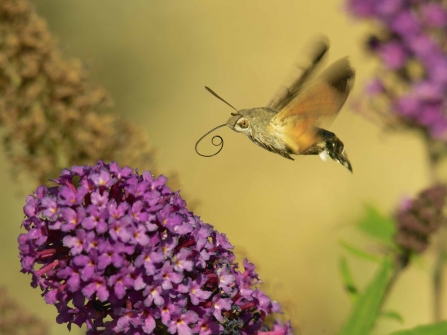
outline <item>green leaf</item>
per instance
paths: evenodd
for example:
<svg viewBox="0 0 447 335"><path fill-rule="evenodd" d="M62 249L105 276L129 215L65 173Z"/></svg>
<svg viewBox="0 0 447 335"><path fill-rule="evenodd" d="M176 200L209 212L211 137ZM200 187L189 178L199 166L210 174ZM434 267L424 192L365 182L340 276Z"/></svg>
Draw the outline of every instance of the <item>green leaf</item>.
<svg viewBox="0 0 447 335"><path fill-rule="evenodd" d="M396 320L397 321L402 324L404 323L404 319L402 317L398 312L394 311L384 311L379 314L380 317L384 317Z"/></svg>
<svg viewBox="0 0 447 335"><path fill-rule="evenodd" d="M349 297L352 302L356 302L359 293L350 271L346 257L342 257L340 260L339 266L343 284L345 289L347 292Z"/></svg>
<svg viewBox="0 0 447 335"><path fill-rule="evenodd" d="M342 247L347 251L354 256L370 261L376 262L380 262L382 258L382 257L377 256L369 253L350 243L342 240L338 241Z"/></svg>
<svg viewBox="0 0 447 335"><path fill-rule="evenodd" d="M379 315L383 299L384 299L391 276L392 268L392 262L389 257L385 257L381 264L378 272L371 282L368 285L365 291L358 298L355 304L348 320L342 329L339 335L365 335L369 334L374 325L376 319Z"/></svg>
<svg viewBox="0 0 447 335"><path fill-rule="evenodd" d="M443 321L443 322L436 323L417 327L409 330L406 330L394 332L389 335L443 335L447 334L447 321Z"/></svg>
<svg viewBox="0 0 447 335"><path fill-rule="evenodd" d="M380 240L388 245L394 246L393 236L396 232L395 224L393 219L380 213L376 208L371 205L366 204L365 209L365 213L364 217L359 220L357 224L360 229L365 233L371 236Z"/></svg>

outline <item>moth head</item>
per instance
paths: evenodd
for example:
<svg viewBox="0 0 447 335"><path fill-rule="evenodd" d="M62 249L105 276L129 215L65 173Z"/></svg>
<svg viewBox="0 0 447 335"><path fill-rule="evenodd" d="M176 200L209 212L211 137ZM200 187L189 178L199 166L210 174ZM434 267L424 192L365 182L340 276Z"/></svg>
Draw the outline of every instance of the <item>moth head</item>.
<svg viewBox="0 0 447 335"><path fill-rule="evenodd" d="M252 120L247 112L249 112L249 110L241 110L236 113L232 113L232 115L227 121L226 125L236 132L247 133L247 132L251 132L251 126Z"/></svg>
<svg viewBox="0 0 447 335"><path fill-rule="evenodd" d="M202 140L204 138L212 132L222 127L227 126L233 130L239 132L245 132L250 131L250 123L248 119L248 115L250 110L243 110L239 111L209 88L205 87L211 94L217 98L222 101L235 110L225 124L216 127L209 131L204 135L196 142L195 149L197 153L201 156L206 157L211 157L216 155L222 150L224 142L221 136L217 135L213 136L211 142L213 145L219 147L217 151L213 154L207 155L203 154L198 151L198 145Z"/></svg>

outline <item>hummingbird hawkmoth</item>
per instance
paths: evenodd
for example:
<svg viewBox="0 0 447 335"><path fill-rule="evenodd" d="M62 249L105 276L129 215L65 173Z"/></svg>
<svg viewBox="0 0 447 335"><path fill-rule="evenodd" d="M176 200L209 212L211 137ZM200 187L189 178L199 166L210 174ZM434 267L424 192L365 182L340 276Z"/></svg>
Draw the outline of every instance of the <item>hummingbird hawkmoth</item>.
<svg viewBox="0 0 447 335"><path fill-rule="evenodd" d="M209 88L205 87L210 93L234 109L237 113L232 113L227 122L209 131L197 141L195 148L198 154L205 157L210 157L219 153L223 147L223 139L218 134L212 138L212 144L220 147L216 153L209 155L205 155L198 152L197 147L200 141L211 132L221 127L226 126L237 132L245 134L252 142L267 150L292 160L291 154L300 155L319 155L324 162L329 157L343 165L352 173L352 167L349 161L343 144L334 133L318 127L326 124L336 116L347 98L353 84L355 72L350 65L347 57L339 59L324 70L319 76L312 80L310 79L330 46L326 39L319 39L313 43L307 58L307 63L297 67L299 71L298 76L288 85L280 89L266 107L238 110L228 103Z"/></svg>

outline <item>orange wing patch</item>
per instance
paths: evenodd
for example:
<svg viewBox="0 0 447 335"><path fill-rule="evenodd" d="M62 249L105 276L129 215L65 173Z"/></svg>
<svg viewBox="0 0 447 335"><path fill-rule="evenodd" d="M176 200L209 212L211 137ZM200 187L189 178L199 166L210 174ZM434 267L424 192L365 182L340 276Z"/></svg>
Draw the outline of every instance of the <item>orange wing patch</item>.
<svg viewBox="0 0 447 335"><path fill-rule="evenodd" d="M314 126L313 128L314 120L310 118L302 118L300 119L296 118L296 120L282 125L272 124L270 125L273 131L279 139L280 138L295 154L299 154L303 152L318 141L316 134Z"/></svg>
<svg viewBox="0 0 447 335"><path fill-rule="evenodd" d="M342 106L345 100L347 95L343 94L326 82L319 82L312 85L306 89L293 100L273 118L272 122L280 124L287 123L295 118L303 118L313 120L315 124L323 122L328 123L333 120Z"/></svg>

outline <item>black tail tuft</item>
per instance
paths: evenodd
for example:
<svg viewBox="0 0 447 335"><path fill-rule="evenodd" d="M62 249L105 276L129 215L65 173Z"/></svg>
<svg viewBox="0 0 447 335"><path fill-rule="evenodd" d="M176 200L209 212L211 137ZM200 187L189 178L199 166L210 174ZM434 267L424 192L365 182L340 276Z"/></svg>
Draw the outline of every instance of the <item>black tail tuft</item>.
<svg viewBox="0 0 447 335"><path fill-rule="evenodd" d="M323 146L324 149L331 158L347 168L352 174L353 171L352 166L348 158L343 142L333 133L323 129L318 129L318 135L321 137Z"/></svg>

